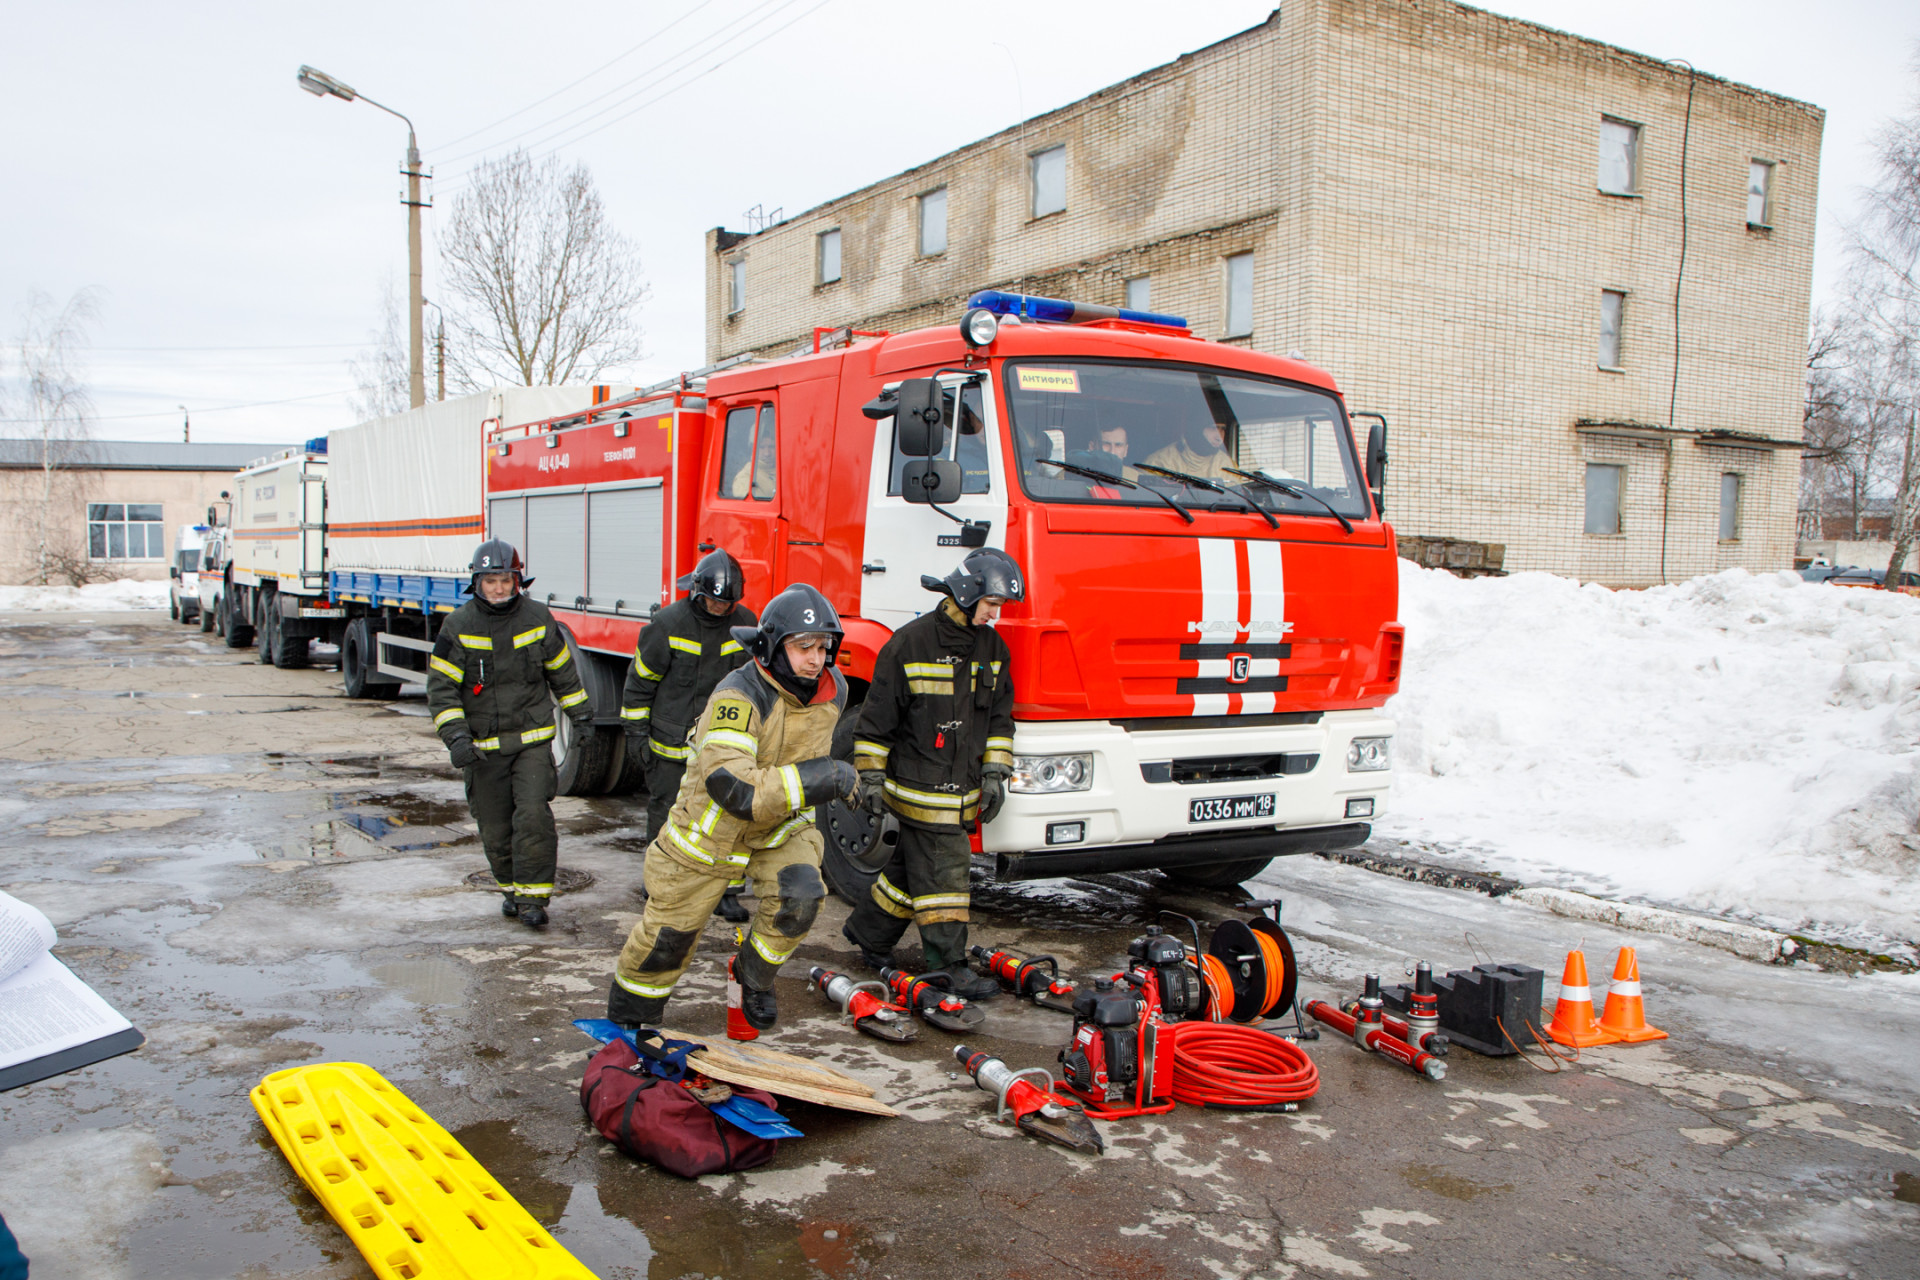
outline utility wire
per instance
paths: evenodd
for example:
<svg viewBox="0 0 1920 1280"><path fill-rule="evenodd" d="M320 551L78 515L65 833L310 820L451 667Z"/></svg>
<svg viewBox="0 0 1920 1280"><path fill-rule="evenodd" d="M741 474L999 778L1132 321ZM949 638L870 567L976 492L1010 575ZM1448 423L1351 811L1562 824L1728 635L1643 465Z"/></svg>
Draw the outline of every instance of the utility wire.
<svg viewBox="0 0 1920 1280"><path fill-rule="evenodd" d="M622 53L547 95L486 125L440 144L445 147L451 147L487 132L550 101L629 57L692 16L711 6L714 0L704 0L677 18L658 29ZM617 88L607 92L618 92Z"/></svg>
<svg viewBox="0 0 1920 1280"><path fill-rule="evenodd" d="M199 414L257 408L349 395L353 393L351 388L261 402L207 407L193 407L192 413ZM161 417L173 418L178 410L168 410L140 413L103 415L88 415L88 421L114 421ZM37 424L40 420L32 418L3 418L0 423L17 424Z"/></svg>

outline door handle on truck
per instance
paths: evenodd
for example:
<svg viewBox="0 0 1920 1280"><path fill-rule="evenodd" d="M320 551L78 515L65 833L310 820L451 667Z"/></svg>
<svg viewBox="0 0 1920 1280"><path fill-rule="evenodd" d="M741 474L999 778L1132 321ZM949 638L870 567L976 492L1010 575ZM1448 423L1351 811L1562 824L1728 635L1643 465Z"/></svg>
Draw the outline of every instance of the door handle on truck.
<svg viewBox="0 0 1920 1280"><path fill-rule="evenodd" d="M887 572L883 560L870 563L866 563L862 565L862 570L863 574L881 574Z"/></svg>
<svg viewBox="0 0 1920 1280"><path fill-rule="evenodd" d="M697 544L697 550L701 552L710 552L716 549L716 544L709 542L701 542Z"/></svg>

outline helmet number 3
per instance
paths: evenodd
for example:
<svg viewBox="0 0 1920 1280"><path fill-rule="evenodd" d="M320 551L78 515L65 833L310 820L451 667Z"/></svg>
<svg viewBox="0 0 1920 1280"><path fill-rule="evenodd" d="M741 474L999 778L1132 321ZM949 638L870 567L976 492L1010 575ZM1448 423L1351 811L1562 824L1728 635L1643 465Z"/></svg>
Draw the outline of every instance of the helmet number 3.
<svg viewBox="0 0 1920 1280"><path fill-rule="evenodd" d="M813 624L816 619L816 614L814 610L810 608L803 611L803 621L807 624Z"/></svg>

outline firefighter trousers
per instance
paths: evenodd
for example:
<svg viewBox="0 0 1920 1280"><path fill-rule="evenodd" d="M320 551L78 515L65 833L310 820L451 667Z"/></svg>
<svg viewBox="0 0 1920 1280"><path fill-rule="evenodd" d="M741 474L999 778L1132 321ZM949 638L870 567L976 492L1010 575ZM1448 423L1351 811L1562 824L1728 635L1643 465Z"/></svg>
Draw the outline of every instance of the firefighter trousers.
<svg viewBox="0 0 1920 1280"><path fill-rule="evenodd" d="M491 871L500 888L521 903L545 903L551 894L557 858L557 834L550 803L556 793L557 776L553 755L546 743L539 743L510 755L483 752L480 761L464 770L465 792Z"/></svg>
<svg viewBox="0 0 1920 1280"><path fill-rule="evenodd" d="M701 933L729 884L726 870L694 870L664 851L658 841L649 846L643 872L648 895L641 920L634 925L620 953L615 973L617 985L636 997L665 999L687 968ZM745 988L770 991L776 971L806 938L826 892L819 871L823 843L818 831L807 825L774 849L753 852L746 869L757 899L755 915L738 950L737 976Z"/></svg>
<svg viewBox="0 0 1920 1280"><path fill-rule="evenodd" d="M663 757L649 750L644 758L643 775L648 790L647 833L649 841L664 830L670 812L676 801L687 767L687 762ZM743 873L728 881L727 892L738 893L744 886L746 878Z"/></svg>
<svg viewBox="0 0 1920 1280"><path fill-rule="evenodd" d="M844 929L861 947L883 954L898 944L910 921L918 924L926 972L966 963L970 899L969 878L972 852L967 834L957 826L931 830L902 821L893 857L874 883L869 898L856 906Z"/></svg>

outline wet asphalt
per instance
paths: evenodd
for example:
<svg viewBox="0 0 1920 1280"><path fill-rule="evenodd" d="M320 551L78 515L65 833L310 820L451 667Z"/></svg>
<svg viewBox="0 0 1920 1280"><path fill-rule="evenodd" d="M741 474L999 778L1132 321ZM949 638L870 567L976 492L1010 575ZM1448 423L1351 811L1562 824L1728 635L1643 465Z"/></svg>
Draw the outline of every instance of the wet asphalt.
<svg viewBox="0 0 1920 1280"><path fill-rule="evenodd" d="M1283 859L1249 888L1281 899L1309 997L1348 998L1371 969L1395 981L1412 957L1446 970L1489 959L1548 969L1548 1000L1567 948L1584 945L1598 994L1619 945L1637 945L1650 1020L1673 1034L1661 1044L1590 1050L1569 1066L1453 1051L1446 1080L1431 1083L1329 1035L1305 1046L1321 1073L1320 1094L1291 1116L1198 1111L1101 1124L1107 1153L1081 1157L1009 1132L949 1057L955 1038L928 1028L906 1047L857 1036L802 985L809 964L848 965L834 902L782 977L776 1047L821 1058L870 1082L904 1114L884 1121L793 1102L782 1107L804 1132L760 1171L684 1181L619 1156L584 1123L576 1091L589 1046L569 1020L601 1013L613 955L637 913L644 805L619 797L559 800L563 877L550 928L539 935L499 916L460 793L418 700L351 702L330 670L276 671L160 614L0 615L0 888L45 909L62 935L55 953L147 1033L142 1051L0 1096L0 1207L42 1280L58 1277L346 1277L372 1274L268 1139L246 1096L266 1072L333 1059L370 1063L440 1121L575 1255L603 1278L1174 1277L1907 1276L1920 1274L1920 981L1761 965L1674 940L1635 935L1314 858ZM1246 891L1194 893L1150 873L1014 885L976 883L974 940L1056 954L1073 976L1114 971L1129 939L1170 909L1210 924L1239 914ZM1052 1066L1070 1020L999 998L969 1042L1021 1067ZM671 1011L680 1030L718 1036L728 929L715 921Z"/></svg>

